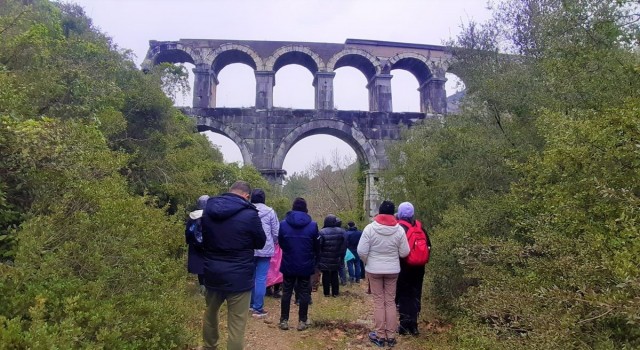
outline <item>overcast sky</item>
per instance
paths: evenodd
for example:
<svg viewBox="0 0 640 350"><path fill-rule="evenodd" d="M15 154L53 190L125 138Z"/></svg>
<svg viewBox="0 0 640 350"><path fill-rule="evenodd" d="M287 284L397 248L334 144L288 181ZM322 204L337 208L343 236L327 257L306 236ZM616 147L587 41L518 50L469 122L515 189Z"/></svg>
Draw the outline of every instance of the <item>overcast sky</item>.
<svg viewBox="0 0 640 350"><path fill-rule="evenodd" d="M118 47L133 50L138 66L146 55L149 40L210 39L291 41L342 43L348 38L365 39L439 45L458 34L461 23L473 20L482 22L490 16L486 0L169 0L70 0L84 7L96 26L113 38ZM288 65L277 72L274 90L274 105L280 107L313 108L313 78L310 72L301 66ZM242 64L234 64L224 68L218 76L217 105L229 107L248 107L255 105L255 79L252 68ZM306 169L311 162L323 157L328 160L334 150L355 160L355 152L343 142L334 137L320 135L308 137L296 144L287 155L284 165L289 174ZM353 68L345 67L337 70L334 85L336 108L346 110L364 110L369 109L365 76ZM418 82L410 73L400 70L392 70L393 111L419 111ZM229 140L217 134L209 134L211 140L221 146L226 161L241 161L239 149ZM455 77L450 77L447 87L449 95L458 89ZM178 105L191 105L191 95L177 100Z"/></svg>

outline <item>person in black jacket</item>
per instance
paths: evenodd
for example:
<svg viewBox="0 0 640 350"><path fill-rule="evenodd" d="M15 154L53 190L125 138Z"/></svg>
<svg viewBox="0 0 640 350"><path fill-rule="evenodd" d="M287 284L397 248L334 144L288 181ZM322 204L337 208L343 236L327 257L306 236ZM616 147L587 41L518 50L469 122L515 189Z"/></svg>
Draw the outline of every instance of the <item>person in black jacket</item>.
<svg viewBox="0 0 640 350"><path fill-rule="evenodd" d="M223 302L227 300L228 349L243 349L245 332L251 298L251 291L254 285L254 249L262 249L267 241L256 207L248 201L251 191L250 185L243 181L238 181L231 186L230 192L208 199L202 219L204 258L204 279L207 290L206 297L206 307L203 326L204 349L216 349L219 341L218 320L219 309Z"/></svg>
<svg viewBox="0 0 640 350"><path fill-rule="evenodd" d="M353 263L353 276L350 269L350 274L351 282L359 283L362 275L364 272L364 267L357 253L357 247L361 237L362 232L358 230L354 222L350 221L347 225L346 238L347 236L347 247L355 257L355 261Z"/></svg>
<svg viewBox="0 0 640 350"><path fill-rule="evenodd" d="M330 214L324 219L324 226L319 233L319 256L318 267L322 274L323 293L326 297L330 296L337 297L339 294L339 283L338 272L341 265L344 266L344 259L347 249L346 244L345 231L341 227L341 220L334 215Z"/></svg>
<svg viewBox="0 0 640 350"><path fill-rule="evenodd" d="M295 287L296 298L299 298L299 321L297 329L300 331L304 330L309 326L308 311L311 295L310 277L314 272L318 251L318 226L307 213L307 202L302 198L296 198L293 203L292 210L287 213L285 219L280 223L279 234L279 241L283 254L280 270L283 274L283 288L281 304L280 329L285 330L289 329L288 323L292 293Z"/></svg>

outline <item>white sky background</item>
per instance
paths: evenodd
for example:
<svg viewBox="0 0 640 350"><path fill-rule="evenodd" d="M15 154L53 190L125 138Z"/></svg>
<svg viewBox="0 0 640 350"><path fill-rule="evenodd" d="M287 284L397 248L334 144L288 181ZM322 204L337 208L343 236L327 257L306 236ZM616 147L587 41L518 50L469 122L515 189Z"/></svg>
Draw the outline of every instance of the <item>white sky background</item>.
<svg viewBox="0 0 640 350"><path fill-rule="evenodd" d="M216 39L321 42L342 44L347 38L376 40L439 45L458 34L461 23L467 23L471 20L483 22L490 16L486 0L172 0L69 0L82 6L95 25L112 37L119 47L133 50L138 66L146 55L149 40ZM274 106L313 109L312 73L300 66L289 65L277 71L274 92ZM241 64L233 64L224 68L218 76L217 105L221 107L248 107L255 105L255 77L251 68ZM355 153L347 144L332 136L319 135L306 138L295 145L287 155L284 165L289 174L305 170L309 164L322 157L329 161L334 150L355 160ZM343 110L368 110L368 101L365 76L354 68L343 67L337 70L334 82L334 99L336 108ZM419 111L418 82L409 72L393 69L392 90L394 112ZM227 162L242 161L239 149L231 140L217 134L207 133L213 142L219 145ZM450 95L456 91L455 77L448 76L447 90ZM191 95L177 100L178 105L191 105Z"/></svg>

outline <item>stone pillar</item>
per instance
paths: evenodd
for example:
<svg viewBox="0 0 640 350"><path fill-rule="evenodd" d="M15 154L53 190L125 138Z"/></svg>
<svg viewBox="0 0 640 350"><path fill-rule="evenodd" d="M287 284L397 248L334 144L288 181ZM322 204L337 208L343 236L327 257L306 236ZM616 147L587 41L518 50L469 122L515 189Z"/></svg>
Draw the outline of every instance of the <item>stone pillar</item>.
<svg viewBox="0 0 640 350"><path fill-rule="evenodd" d="M315 109L326 110L334 110L333 80L336 74L333 72L317 72L314 78L313 85L315 88Z"/></svg>
<svg viewBox="0 0 640 350"><path fill-rule="evenodd" d="M369 110L372 112L392 112L392 104L391 81L392 75L388 74L380 74L375 76L368 82L367 87L369 91Z"/></svg>
<svg viewBox="0 0 640 350"><path fill-rule="evenodd" d="M260 172L265 179L271 183L271 184L279 186L283 186L284 182L284 178L287 174L286 170L282 169L259 169Z"/></svg>
<svg viewBox="0 0 640 350"><path fill-rule="evenodd" d="M447 114L447 99L445 87L446 78L440 78L432 77L420 86L418 90L420 92L421 104L421 112L432 114Z"/></svg>
<svg viewBox="0 0 640 350"><path fill-rule="evenodd" d="M364 206L365 212L370 218L376 215L378 211L379 201L379 194L377 188L378 174L378 170L369 170L365 172L366 181L364 197Z"/></svg>
<svg viewBox="0 0 640 350"><path fill-rule="evenodd" d="M200 65L193 69L194 77L193 100L193 108L215 108L216 104L216 88L219 83L214 73L207 67L203 65Z"/></svg>
<svg viewBox="0 0 640 350"><path fill-rule="evenodd" d="M273 106L273 88L275 84L275 71L255 71L256 83L256 98L255 109L271 109Z"/></svg>

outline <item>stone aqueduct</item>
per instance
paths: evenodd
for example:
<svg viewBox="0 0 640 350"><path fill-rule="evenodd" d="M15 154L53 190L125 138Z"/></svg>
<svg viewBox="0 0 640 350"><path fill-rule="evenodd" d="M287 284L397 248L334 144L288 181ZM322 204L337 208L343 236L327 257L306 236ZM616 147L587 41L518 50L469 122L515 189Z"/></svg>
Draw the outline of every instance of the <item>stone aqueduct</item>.
<svg viewBox="0 0 640 350"><path fill-rule="evenodd" d="M441 46L349 39L343 44L294 42L183 39L176 41L152 41L143 65L143 69L165 62L176 63L190 63L194 65L193 107L182 109L196 119L199 131L209 130L223 135L234 141L240 149L245 164L253 165L272 182L281 183L286 172L282 168L286 153L299 141L314 134L328 134L343 140L354 149L360 161L368 168L365 195L365 208L371 216L376 209L378 197L375 188L377 173L387 165L385 146L401 137L401 130L426 117L447 114L447 104L445 88L445 75L451 61L451 54ZM314 75L313 85L315 89L315 110L277 108L273 106L273 90L276 71L289 64L302 65ZM217 76L224 67L236 63L246 64L254 69L256 81L256 100L253 108L216 108ZM369 100L369 111L344 111L334 109L333 90L334 70L347 66L356 68L366 77ZM395 69L406 70L414 75L419 85L421 113L392 113L391 73Z"/></svg>

